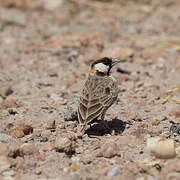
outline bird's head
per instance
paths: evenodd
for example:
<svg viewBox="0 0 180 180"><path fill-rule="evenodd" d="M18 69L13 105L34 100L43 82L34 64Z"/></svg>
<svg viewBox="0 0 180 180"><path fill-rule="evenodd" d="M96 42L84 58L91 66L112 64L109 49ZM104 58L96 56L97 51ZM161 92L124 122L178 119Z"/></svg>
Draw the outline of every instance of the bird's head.
<svg viewBox="0 0 180 180"><path fill-rule="evenodd" d="M91 69L90 73L91 75L104 76L109 76L111 68L122 60L118 59L113 59L106 57L104 57L100 59L95 61L91 64Z"/></svg>

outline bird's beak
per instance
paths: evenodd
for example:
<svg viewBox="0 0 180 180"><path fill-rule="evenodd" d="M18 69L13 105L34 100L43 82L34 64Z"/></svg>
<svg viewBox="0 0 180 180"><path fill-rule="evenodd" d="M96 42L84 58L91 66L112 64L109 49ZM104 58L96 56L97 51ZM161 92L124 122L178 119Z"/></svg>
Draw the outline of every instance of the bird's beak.
<svg viewBox="0 0 180 180"><path fill-rule="evenodd" d="M123 62L125 60L118 59L114 59L111 66L112 66L112 67L120 62Z"/></svg>

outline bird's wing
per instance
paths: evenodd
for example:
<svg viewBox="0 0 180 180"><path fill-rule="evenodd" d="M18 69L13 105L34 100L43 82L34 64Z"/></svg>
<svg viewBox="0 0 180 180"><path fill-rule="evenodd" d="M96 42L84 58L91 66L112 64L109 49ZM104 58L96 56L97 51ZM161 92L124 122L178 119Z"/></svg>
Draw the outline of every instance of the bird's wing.
<svg viewBox="0 0 180 180"><path fill-rule="evenodd" d="M80 123L88 123L96 118L97 118L106 110L110 107L116 98L114 95L117 93L113 92L116 90L116 86L114 89L114 83L112 79L102 77L98 77L90 76L87 80L84 86L84 88L82 92L78 108L78 118Z"/></svg>

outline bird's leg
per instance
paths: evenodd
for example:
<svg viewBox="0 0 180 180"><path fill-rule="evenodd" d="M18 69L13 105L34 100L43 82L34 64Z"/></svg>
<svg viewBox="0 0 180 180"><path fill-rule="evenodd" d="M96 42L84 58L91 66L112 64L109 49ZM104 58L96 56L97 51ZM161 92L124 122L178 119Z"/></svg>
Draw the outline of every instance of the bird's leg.
<svg viewBox="0 0 180 180"><path fill-rule="evenodd" d="M80 138L82 138L82 137L85 133L87 125L87 123L83 124L81 124L79 125L83 127L79 127L77 132L77 136Z"/></svg>
<svg viewBox="0 0 180 180"><path fill-rule="evenodd" d="M84 134L87 126L87 123L85 123L84 125L83 123L82 129L79 131L83 134Z"/></svg>
<svg viewBox="0 0 180 180"><path fill-rule="evenodd" d="M106 129L110 130L110 127L109 127L107 122L103 119L105 118L105 113L103 113L101 117L101 122L102 120L103 125Z"/></svg>

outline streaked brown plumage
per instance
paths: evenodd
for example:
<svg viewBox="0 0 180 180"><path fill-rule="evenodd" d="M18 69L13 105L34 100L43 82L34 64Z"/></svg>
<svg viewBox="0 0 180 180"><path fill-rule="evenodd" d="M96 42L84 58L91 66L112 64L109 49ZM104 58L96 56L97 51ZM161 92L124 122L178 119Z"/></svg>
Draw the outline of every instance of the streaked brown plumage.
<svg viewBox="0 0 180 180"><path fill-rule="evenodd" d="M115 101L117 99L118 93L118 88L116 80L111 76L110 75L110 71L112 67L120 61L119 59L115 59L113 62L110 58L105 57L103 58L98 60L94 62L91 66L90 73L87 80L86 81L82 91L78 107L78 119L79 121L83 126L81 131L83 135L86 129L87 125L95 119L101 116L101 120L105 121L104 120L104 117L107 110Z"/></svg>

